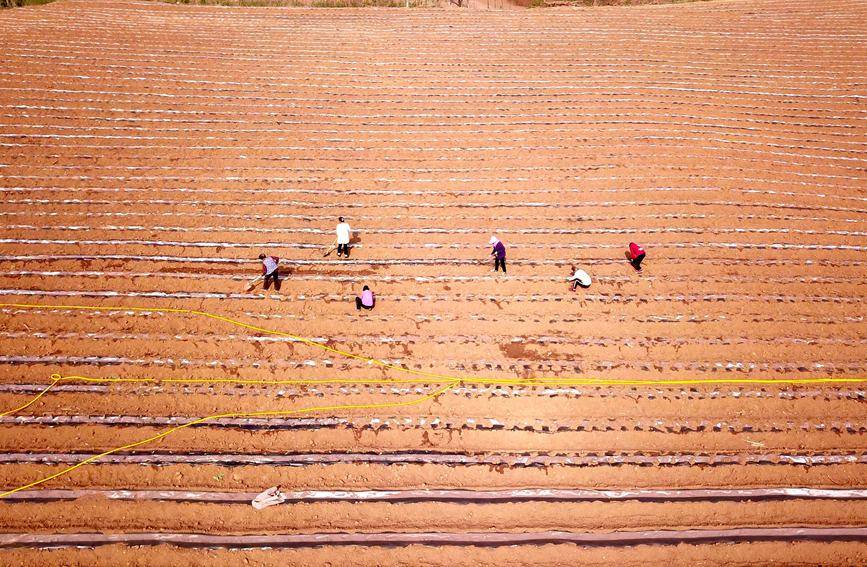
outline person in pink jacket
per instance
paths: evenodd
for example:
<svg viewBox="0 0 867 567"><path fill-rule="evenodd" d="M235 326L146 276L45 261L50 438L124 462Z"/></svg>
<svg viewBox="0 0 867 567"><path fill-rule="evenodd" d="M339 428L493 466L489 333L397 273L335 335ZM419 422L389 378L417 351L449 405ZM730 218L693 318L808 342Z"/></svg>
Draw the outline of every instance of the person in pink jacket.
<svg viewBox="0 0 867 567"><path fill-rule="evenodd" d="M373 309L375 302L375 298L373 293L366 284L363 288L361 295L355 298L356 308L358 310L364 309L369 310Z"/></svg>

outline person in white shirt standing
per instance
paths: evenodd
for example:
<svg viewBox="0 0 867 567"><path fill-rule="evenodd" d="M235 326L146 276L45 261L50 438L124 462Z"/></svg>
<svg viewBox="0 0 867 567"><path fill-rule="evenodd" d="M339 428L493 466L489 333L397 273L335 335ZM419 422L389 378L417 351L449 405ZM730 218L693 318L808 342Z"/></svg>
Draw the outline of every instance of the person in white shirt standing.
<svg viewBox="0 0 867 567"><path fill-rule="evenodd" d="M338 258L344 255L347 259L349 256L349 247L351 231L350 226L344 219L343 217L339 217L339 223L336 228L337 241L336 239Z"/></svg>

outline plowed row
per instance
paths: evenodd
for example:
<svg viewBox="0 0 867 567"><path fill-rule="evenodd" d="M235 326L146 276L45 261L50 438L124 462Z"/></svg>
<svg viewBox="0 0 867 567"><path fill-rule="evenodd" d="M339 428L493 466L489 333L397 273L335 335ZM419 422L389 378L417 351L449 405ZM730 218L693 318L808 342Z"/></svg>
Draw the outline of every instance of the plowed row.
<svg viewBox="0 0 867 567"><path fill-rule="evenodd" d="M246 560L256 564L657 564L867 563L867 422L865 418L867 249L866 5L845 0L767 0L621 8L488 11L256 9L178 6L157 3L61 0L45 7L0 11L0 188L0 412L19 406L62 377L37 403L0 418L0 487L9 490L64 473L29 490L85 490L71 493L21 492L0 502L0 554L5 564L201 565ZM281 290L246 290L262 251L280 256L285 278ZM323 257L339 214L348 217L356 236L351 258ZM244 499L275 484L308 495L256 512ZM69 465L212 414L221 416L63 473ZM486 242L496 232L508 246L509 276L490 273ZM194 314L135 310L142 307L205 311L294 336L274 335ZM646 490L656 496L549 497L575 489ZM635 273L623 257L631 239L649 249L644 271ZM375 311L357 314L352 300L365 283L378 294ZM593 287L570 293L566 279L575 265L592 273ZM828 492L736 493L732 490L801 487ZM519 497L481 498L484 491L536 489ZM720 489L680 497L671 490Z"/></svg>

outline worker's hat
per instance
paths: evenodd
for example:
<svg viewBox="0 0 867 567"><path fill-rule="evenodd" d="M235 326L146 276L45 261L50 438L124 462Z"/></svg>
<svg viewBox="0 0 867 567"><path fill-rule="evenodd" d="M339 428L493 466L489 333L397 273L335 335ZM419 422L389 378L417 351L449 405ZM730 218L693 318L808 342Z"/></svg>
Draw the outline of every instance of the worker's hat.
<svg viewBox="0 0 867 567"><path fill-rule="evenodd" d="M577 270L574 275L572 279L576 279L581 286L586 287L591 285L592 281L589 275L586 271L582 270Z"/></svg>
<svg viewBox="0 0 867 567"><path fill-rule="evenodd" d="M499 240L496 236L491 236L489 242L492 246L493 245L500 241Z"/></svg>

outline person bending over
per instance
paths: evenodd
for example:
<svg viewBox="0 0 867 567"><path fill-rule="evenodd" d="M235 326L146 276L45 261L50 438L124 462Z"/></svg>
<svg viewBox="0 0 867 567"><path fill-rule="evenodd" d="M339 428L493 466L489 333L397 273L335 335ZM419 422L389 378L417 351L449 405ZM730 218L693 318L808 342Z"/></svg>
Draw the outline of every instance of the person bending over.
<svg viewBox="0 0 867 567"><path fill-rule="evenodd" d="M506 273L506 250L504 245L496 236L492 236L489 242L492 246L491 255L495 256L495 266L492 271L496 272L501 266L504 274Z"/></svg>
<svg viewBox="0 0 867 567"><path fill-rule="evenodd" d="M627 256L634 269L637 271L641 271L641 264L646 254L644 249L639 245L633 242L629 242L629 249L627 253Z"/></svg>
<svg viewBox="0 0 867 567"><path fill-rule="evenodd" d="M568 280L571 283L570 290L574 292L579 286L583 288L588 288L591 284L591 278L587 272L581 269L575 269L573 266L572 269L574 272Z"/></svg>
<svg viewBox="0 0 867 567"><path fill-rule="evenodd" d="M262 262L262 271L264 278L263 289L268 290L273 281L276 292L280 290L281 284L278 267L279 258L275 256L267 256L264 254L260 254L259 258Z"/></svg>

